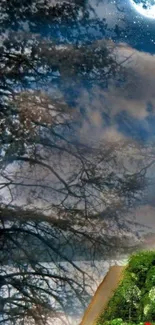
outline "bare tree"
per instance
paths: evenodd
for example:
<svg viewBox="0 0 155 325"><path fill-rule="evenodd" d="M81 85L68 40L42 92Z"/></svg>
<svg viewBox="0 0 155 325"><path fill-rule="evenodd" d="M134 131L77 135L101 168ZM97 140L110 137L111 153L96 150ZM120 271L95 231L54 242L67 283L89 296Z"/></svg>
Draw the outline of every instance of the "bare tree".
<svg viewBox="0 0 155 325"><path fill-rule="evenodd" d="M80 139L77 126L78 112L70 111L67 105L60 101L55 100L41 92L24 92L14 96L14 100L10 103L15 107L17 112L15 120L17 127L9 129L9 124L7 125L8 135L6 146L4 144L1 165L1 223L1 290L2 294L1 305L2 322L20 324L34 321L37 324L47 324L50 317L59 317L61 311L69 312L70 301L72 301L72 313L76 312L80 305L85 306L89 299L90 291L87 284L92 282L88 274L74 262L77 256L89 256L89 259L94 260L116 247L116 242L108 234L109 226L117 224L120 231L130 227L123 215L132 209L134 205L139 203L147 182L146 176L148 160L153 163L153 155L147 156L147 164L143 149L127 142L114 144L106 142L96 144ZM127 157L127 150L132 152ZM68 264L63 266L62 261ZM124 156L127 160L125 163Z"/></svg>
<svg viewBox="0 0 155 325"><path fill-rule="evenodd" d="M96 143L80 135L88 116L76 105L80 86L92 87L93 81L104 90L112 78L120 77L121 67L114 55L113 48L105 41L88 41L91 27L97 22L90 18L87 6L78 1L72 4L60 3L49 7L48 1L21 1L3 1L2 12L1 31L5 32L2 36L0 50L0 130L1 134L0 141L1 146L0 157L0 263L0 324L46 324L57 316L61 318L61 313L75 312L86 305L91 293L91 276L74 262L79 255L93 260L105 254L109 254L116 245L116 238L111 239L112 224L121 231L130 229L130 224L125 218L126 211L130 212L135 205L139 204L147 184L147 168L154 162L154 156L150 148L144 148L139 144L128 141L121 141L113 143L103 140ZM63 29L66 22L70 24L65 36L66 43L60 42L41 34L39 28L45 21L49 24L51 18L51 29L59 23ZM82 37L71 43L69 35L77 29L83 32ZM98 21L98 28L106 29L106 24ZM27 31L23 28L28 23ZM86 30L88 38L84 39Z"/></svg>

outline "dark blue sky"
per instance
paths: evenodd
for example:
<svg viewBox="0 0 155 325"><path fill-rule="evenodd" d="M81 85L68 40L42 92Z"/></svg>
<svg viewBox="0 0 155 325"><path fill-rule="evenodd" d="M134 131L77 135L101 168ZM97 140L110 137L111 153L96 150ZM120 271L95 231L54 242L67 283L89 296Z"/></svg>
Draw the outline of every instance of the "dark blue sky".
<svg viewBox="0 0 155 325"><path fill-rule="evenodd" d="M122 29L121 22L117 24L120 26L120 37L117 38L122 40L126 42L141 51L145 51L151 53L155 53L155 20L147 18L138 13L132 6L130 0L126 0L126 1L121 0L120 8L124 9L124 24L125 25Z"/></svg>
<svg viewBox="0 0 155 325"><path fill-rule="evenodd" d="M133 7L130 0L89 0L89 1L95 10L98 16L102 21L102 17L107 19L108 25L111 30L111 37L117 41L121 41L126 42L141 51L145 51L151 53L155 53L155 20L146 18L137 12Z"/></svg>
<svg viewBox="0 0 155 325"><path fill-rule="evenodd" d="M149 64L149 58L146 54L150 54L150 62L155 52L155 20L146 18L138 13L133 7L130 0L110 0L112 1L104 0L90 0L89 2L93 7L96 13L96 15L101 21L105 18L109 28L106 30L106 34L102 37L112 38L119 46L120 42L131 48L130 52L136 49L137 51L137 64L138 62L138 54L139 52L143 53L141 59L141 69L137 70L133 71L133 83L135 79L137 85L143 83L144 87L141 91L144 92L143 104L146 96L146 115L142 118L141 114L137 112L137 116L132 114L134 110L139 109L139 102L141 102L141 98L138 98L138 93L136 87L133 86L133 96L137 100L132 105L132 112L128 109L120 107L120 112L117 113L114 120L113 120L108 124L112 126L114 124L118 131L123 133L125 136L129 136L145 142L153 139L155 135L155 123L154 100L154 92L151 93L150 104L151 109L148 109L148 100L149 102L147 87L145 88L145 81L147 84L147 80L153 84L155 77L153 69L151 74L149 70L147 75L147 64ZM141 71L144 63L146 71L145 74ZM155 65L155 60L151 62L153 68ZM146 55L147 57L147 63L146 62Z"/></svg>

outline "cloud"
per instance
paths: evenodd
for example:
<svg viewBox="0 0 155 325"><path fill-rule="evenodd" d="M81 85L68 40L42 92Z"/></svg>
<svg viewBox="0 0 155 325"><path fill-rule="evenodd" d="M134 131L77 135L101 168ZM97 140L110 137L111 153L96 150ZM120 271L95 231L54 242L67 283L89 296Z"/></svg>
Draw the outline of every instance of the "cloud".
<svg viewBox="0 0 155 325"><path fill-rule="evenodd" d="M148 110L148 106L151 107L152 114L155 114L155 89L154 85L155 71L155 56L148 53L139 51L131 47L124 43L119 43L121 44L114 45L113 50L114 54L121 65L123 69L124 80L121 85L117 86L114 80L109 86L108 91L104 92L104 102L103 104L104 110L109 111L111 115L111 118L115 116L120 112L125 111L132 116L137 118L142 119L146 118L149 114Z"/></svg>
<svg viewBox="0 0 155 325"><path fill-rule="evenodd" d="M137 222L141 223L141 224L146 226L145 231L148 232L155 232L155 207L148 204L141 206L134 210L134 216Z"/></svg>
<svg viewBox="0 0 155 325"><path fill-rule="evenodd" d="M81 107L85 107L87 119L83 124L83 128L80 132L88 133L91 129L91 136L102 138L110 127L109 132L114 132L120 135L122 131L121 128L123 126L123 133L126 134L124 131L128 129L128 135L136 136L143 133L143 137L148 136L152 136L154 133L154 128L150 125L155 117L155 88L154 84L155 72L155 56L145 52L141 52L123 43L116 44L108 41L107 44L112 50L117 60L122 65L124 81L120 84L114 80L109 83L108 89L104 90L96 86L91 91L91 93L83 89L78 100L78 105ZM94 131L92 135L92 127Z"/></svg>
<svg viewBox="0 0 155 325"><path fill-rule="evenodd" d="M148 104L151 105L153 113L155 113L155 89L154 85L155 67L155 56L145 52L138 51L131 47L126 44L119 44L116 49L116 54L119 62L123 62L125 59L125 63L123 64L125 76L125 81L122 87L117 87L113 86L109 91L107 96L107 100L109 100L109 104L112 104L115 112L122 110L126 110L132 115L139 118L145 118L148 114L147 108Z"/></svg>

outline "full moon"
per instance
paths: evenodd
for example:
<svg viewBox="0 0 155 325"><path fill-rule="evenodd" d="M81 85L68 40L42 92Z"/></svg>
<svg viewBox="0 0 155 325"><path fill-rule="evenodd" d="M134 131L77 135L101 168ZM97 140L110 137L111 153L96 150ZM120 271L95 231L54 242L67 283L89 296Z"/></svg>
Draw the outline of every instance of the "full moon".
<svg viewBox="0 0 155 325"><path fill-rule="evenodd" d="M131 3L135 10L140 14L146 17L151 19L155 19L155 0L130 0Z"/></svg>

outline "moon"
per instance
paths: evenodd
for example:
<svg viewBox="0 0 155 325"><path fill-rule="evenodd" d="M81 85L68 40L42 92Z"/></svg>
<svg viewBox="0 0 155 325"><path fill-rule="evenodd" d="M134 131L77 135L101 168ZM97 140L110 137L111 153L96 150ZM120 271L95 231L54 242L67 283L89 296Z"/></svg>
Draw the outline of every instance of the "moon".
<svg viewBox="0 0 155 325"><path fill-rule="evenodd" d="M140 14L146 17L147 18L151 19L155 19L155 0L130 0L131 3L134 9Z"/></svg>

